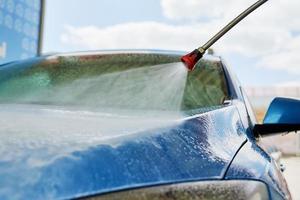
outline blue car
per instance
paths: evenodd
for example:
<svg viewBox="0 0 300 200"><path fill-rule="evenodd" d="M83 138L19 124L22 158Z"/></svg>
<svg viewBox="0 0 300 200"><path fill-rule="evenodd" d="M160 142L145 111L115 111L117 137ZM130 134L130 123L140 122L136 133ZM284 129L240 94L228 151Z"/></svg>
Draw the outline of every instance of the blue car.
<svg viewBox="0 0 300 200"><path fill-rule="evenodd" d="M243 88L221 58L213 55L206 55L197 64L194 71L188 72L179 61L184 52L154 51L107 51L52 55L0 65L0 199L89 199L93 200L130 199L168 199L251 199L292 199L284 178L276 163L257 143L261 137L269 135L300 130L300 101L291 99L277 98L271 104L263 124L258 124Z"/></svg>

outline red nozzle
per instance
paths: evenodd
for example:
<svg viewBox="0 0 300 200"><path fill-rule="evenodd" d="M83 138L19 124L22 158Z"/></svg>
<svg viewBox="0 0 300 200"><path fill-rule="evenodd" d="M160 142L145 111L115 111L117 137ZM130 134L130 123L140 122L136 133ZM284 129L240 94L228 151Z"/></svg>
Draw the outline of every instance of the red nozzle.
<svg viewBox="0 0 300 200"><path fill-rule="evenodd" d="M181 61L183 62L189 71L195 70L194 69L196 64L203 56L203 54L197 49L194 50L194 51L182 57L181 56Z"/></svg>

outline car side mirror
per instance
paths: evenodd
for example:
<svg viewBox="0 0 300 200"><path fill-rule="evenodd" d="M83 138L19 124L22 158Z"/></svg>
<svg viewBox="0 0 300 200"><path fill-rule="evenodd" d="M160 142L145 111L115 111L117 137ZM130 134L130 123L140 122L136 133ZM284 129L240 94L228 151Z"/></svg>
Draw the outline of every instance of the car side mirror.
<svg viewBox="0 0 300 200"><path fill-rule="evenodd" d="M263 122L263 124L259 124L255 125L254 130L255 135L256 137L263 136L261 137L272 135L284 133L295 132L300 131L300 100L285 98L275 98L270 105L267 112Z"/></svg>

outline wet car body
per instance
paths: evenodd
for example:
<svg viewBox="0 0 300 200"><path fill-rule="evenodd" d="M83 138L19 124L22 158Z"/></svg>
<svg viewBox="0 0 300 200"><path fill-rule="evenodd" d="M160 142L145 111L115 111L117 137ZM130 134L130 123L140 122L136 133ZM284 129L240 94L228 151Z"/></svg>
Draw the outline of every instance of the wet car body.
<svg viewBox="0 0 300 200"><path fill-rule="evenodd" d="M257 144L257 140L253 133L253 126L256 122L252 109L245 95L241 86L221 59L214 56L206 56L205 61L218 60L222 63L230 98L226 100L223 106L203 111L186 117L180 120L175 124L143 131L125 137L104 139L105 141L87 148L72 150L66 155L54 157L48 162L40 164L36 161L31 159L31 155L38 153L27 150L20 158L13 160L0 158L0 199L70 199L74 198L93 199L112 199L125 198L127 194L129 199L134 199L134 191L141 193L150 188L161 193L167 199L176 199L176 195L170 195L170 188L163 192L162 187L175 186L180 188L182 184L196 184L208 183L212 185L213 189L207 189L207 192L216 191L214 199L218 199L218 190L223 191L223 184L234 187L242 182L257 183L259 187L265 187L266 193L260 191L265 188L256 189L246 197L243 192L236 191L224 197L229 199L234 197L238 199L251 198L256 195L261 199L290 199L290 195L282 174L271 157L261 148ZM136 54L136 53L173 56L179 58L184 53L176 52L148 51L121 51L116 52L106 52L88 53L84 55L103 54ZM47 157L48 153L46 143L44 149L38 150L39 157ZM23 68L21 61L16 68L11 67L11 73ZM0 69L8 69L14 63L2 67ZM34 112L43 112L38 107ZM242 181L233 184L232 181ZM79 54L72 57L83 56ZM57 55L61 56L71 56L69 55Z"/></svg>

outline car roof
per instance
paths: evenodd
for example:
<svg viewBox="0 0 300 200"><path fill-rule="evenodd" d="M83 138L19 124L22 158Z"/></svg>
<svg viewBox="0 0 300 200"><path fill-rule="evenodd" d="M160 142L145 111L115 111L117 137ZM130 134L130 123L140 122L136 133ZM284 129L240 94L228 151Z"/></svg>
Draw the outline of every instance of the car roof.
<svg viewBox="0 0 300 200"><path fill-rule="evenodd" d="M51 53L43 54L39 56L25 59L18 60L6 63L0 65L0 67L7 67L11 65L17 64L21 64L25 62L30 62L38 60L49 60L56 59L60 57L67 57L94 56L99 55L130 54L154 54L161 55L178 56L182 56L189 53L185 51L165 50L141 49L114 49L112 50L101 50L83 51L73 52L55 53ZM222 60L220 56L218 56L210 54L205 54L203 57L204 60L214 62L222 62Z"/></svg>
<svg viewBox="0 0 300 200"><path fill-rule="evenodd" d="M189 52L184 51L166 50L145 49L114 49L112 50L105 50L85 51L74 52L60 53L56 53L48 55L45 55L46 59L54 59L58 57L80 56L97 55L104 55L123 54L152 54L167 55L182 56L188 53ZM218 56L209 54L205 54L203 58L203 59L211 61L221 61L221 58Z"/></svg>

